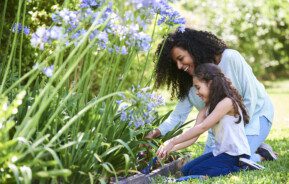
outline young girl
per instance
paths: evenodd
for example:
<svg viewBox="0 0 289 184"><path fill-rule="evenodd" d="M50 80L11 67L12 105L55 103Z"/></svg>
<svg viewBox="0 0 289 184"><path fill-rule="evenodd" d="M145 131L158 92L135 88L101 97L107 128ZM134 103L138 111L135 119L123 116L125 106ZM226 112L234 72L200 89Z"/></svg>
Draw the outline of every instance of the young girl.
<svg viewBox="0 0 289 184"><path fill-rule="evenodd" d="M240 171L239 162L240 157L249 158L250 152L250 148L245 134L244 125L249 122L249 117L241 98L237 91L232 85L228 78L226 78L217 65L208 63L206 64L202 64L197 67L193 76L193 84L197 91L197 95L205 102L205 108L199 111L195 126L180 135L173 138L167 141L158 149L157 154L158 157L162 158L168 155L171 151L175 151L187 147L195 142L201 134L211 128L215 137L216 145L212 152L203 155L185 164L181 170L184 176L197 175L213 177L228 174L232 172Z"/></svg>

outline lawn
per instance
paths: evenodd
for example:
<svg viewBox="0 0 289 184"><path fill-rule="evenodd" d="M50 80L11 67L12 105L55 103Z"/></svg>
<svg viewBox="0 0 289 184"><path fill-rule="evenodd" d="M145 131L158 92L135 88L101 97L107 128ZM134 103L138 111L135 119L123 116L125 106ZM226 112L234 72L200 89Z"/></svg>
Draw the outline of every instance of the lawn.
<svg viewBox="0 0 289 184"><path fill-rule="evenodd" d="M232 174L222 177L217 177L205 180L193 180L180 183L259 183L289 183L289 116L289 80L279 80L281 81L267 82L263 82L273 102L275 109L275 115L273 124L272 129L267 139L266 138L266 143L270 144L273 148L279 155L278 160L276 161L268 161L260 163L266 168L261 171L251 171L243 172ZM206 138L206 135L202 135L199 140L197 144L191 146L187 149L191 152L193 158L194 158L202 154L202 150L204 146ZM163 183L165 182L163 177L155 179L154 183ZM171 109L175 106L175 101L170 101L167 108ZM197 112L194 109L188 118L194 118ZM164 108L159 110L161 113L166 111L168 109Z"/></svg>

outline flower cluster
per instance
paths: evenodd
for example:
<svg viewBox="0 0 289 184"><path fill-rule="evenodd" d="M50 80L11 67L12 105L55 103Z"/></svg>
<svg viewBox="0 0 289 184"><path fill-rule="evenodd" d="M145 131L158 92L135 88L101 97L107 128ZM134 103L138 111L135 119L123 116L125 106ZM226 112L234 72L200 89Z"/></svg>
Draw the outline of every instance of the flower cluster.
<svg viewBox="0 0 289 184"><path fill-rule="evenodd" d="M63 32L63 28L58 26L54 26L48 29L41 27L37 28L36 32L32 34L30 42L33 47L35 48L37 47L42 50L44 49L45 43L50 43L55 40L59 40L65 37L65 35Z"/></svg>
<svg viewBox="0 0 289 184"><path fill-rule="evenodd" d="M42 71L44 75L45 75L50 78L51 77L53 76L54 69L54 65L53 65L46 67L42 67L37 63L32 67L35 69Z"/></svg>
<svg viewBox="0 0 289 184"><path fill-rule="evenodd" d="M181 17L181 15L171 7L168 5L166 1L163 0L159 2L159 6L155 8L155 11L161 15L161 17L158 21L158 25L161 25L162 23L171 24L175 24L184 25L186 21L185 22L185 18Z"/></svg>
<svg viewBox="0 0 289 184"><path fill-rule="evenodd" d="M23 24L17 23L15 24L13 24L12 28L12 32L21 33L23 31L24 34L27 35L30 33L30 29L26 26L21 25Z"/></svg>
<svg viewBox="0 0 289 184"><path fill-rule="evenodd" d="M53 14L52 13L52 17L51 17L54 23L55 22L56 24L65 25L70 25L69 29L72 29L70 30L77 28L80 22L79 16L79 12L77 11L71 11L65 8L64 9Z"/></svg>
<svg viewBox="0 0 289 184"><path fill-rule="evenodd" d="M102 1L92 0L82 0L81 4L80 5L81 8L90 8L88 7L96 8L102 5L103 2Z"/></svg>
<svg viewBox="0 0 289 184"><path fill-rule="evenodd" d="M70 39L74 41L76 45L78 42L87 31L84 27L89 27L95 23L98 25L105 25L104 29L102 30L95 29L90 33L89 38L90 40L97 39L97 44L100 49L106 49L111 52L117 52L125 56L128 52L126 47L136 47L143 51L147 51L150 47L150 43L151 39L148 35L140 31L139 26L132 25L128 26L124 23L123 19L112 10L112 3L108 4L103 13L101 11L97 11L91 8L92 6L97 4L97 6L102 4L101 2L91 1L82 1L81 7L83 8L78 11L70 11L66 9L57 12L52 15L52 19L55 23L67 28L66 33L70 35ZM120 46L120 47L110 43L109 35L113 35L111 39L115 39L115 36L117 36L122 40L126 39L125 45ZM80 25L82 28L76 31L75 31ZM136 19L140 22L141 18Z"/></svg>
<svg viewBox="0 0 289 184"><path fill-rule="evenodd" d="M53 76L54 66L55 65L51 65L51 66L46 67L42 70L44 74L48 77L52 77Z"/></svg>
<svg viewBox="0 0 289 184"><path fill-rule="evenodd" d="M128 122L130 126L133 126L137 128L146 124L150 124L156 117L156 108L165 104L163 98L155 93L150 92L150 88L141 88L139 87L135 88L133 87L131 92L135 95L135 98L125 98L125 96L120 100L116 102L120 105L119 106L118 112L120 113L120 120L124 122Z"/></svg>
<svg viewBox="0 0 289 184"><path fill-rule="evenodd" d="M125 6L132 6L137 11L126 11L123 13L114 11L112 2L106 3L102 0L81 0L79 10L75 11L64 8L52 14L51 18L56 25L49 29L43 28L38 28L35 33L32 34L31 42L32 46L43 50L46 43L47 44L51 44L53 40L58 40L62 38L66 39L65 43L74 43L76 46L92 26L93 30L89 34L89 40L94 41L96 46L101 50L106 49L111 52L117 52L120 54L125 55L129 53L127 48L134 47L141 51L147 51L150 49L151 41L151 37L145 33L148 27L151 23L152 17L159 13L160 17L158 21L158 26L164 23L168 25L172 25L176 24L183 25L185 22L178 12L172 9L166 0L129 0L125 2ZM116 37L122 45L117 45L111 41L115 42ZM54 31L58 36L53 37L51 31Z"/></svg>
<svg viewBox="0 0 289 184"><path fill-rule="evenodd" d="M150 9L148 12L151 14L159 14L160 16L160 18L158 20L158 25L160 25L164 23L168 25L180 25L180 31L183 31L184 29L184 24L186 23L185 18L181 16L179 12L175 10L170 6L169 5L167 0L130 0L130 1L137 9L142 8Z"/></svg>

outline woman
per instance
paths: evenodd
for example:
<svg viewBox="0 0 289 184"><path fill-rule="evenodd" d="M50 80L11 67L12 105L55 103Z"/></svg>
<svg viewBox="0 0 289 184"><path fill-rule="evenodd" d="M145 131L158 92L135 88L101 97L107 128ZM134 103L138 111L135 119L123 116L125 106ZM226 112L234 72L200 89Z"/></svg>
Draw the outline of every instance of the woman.
<svg viewBox="0 0 289 184"><path fill-rule="evenodd" d="M232 81L232 83L242 97L245 105L250 117L250 121L245 128L245 132L250 146L251 154L251 160L258 162L262 160L274 160L277 158L270 146L263 143L270 131L272 124L274 113L274 108L264 87L256 78L252 71L251 67L247 64L245 60L238 51L227 48L226 44L214 35L208 32L186 28L184 32L177 31L167 36L159 45L156 54L158 59L155 67L156 77L156 88L165 85L172 88L172 96L177 96L180 101L169 117L156 129L150 132L146 137L150 139L163 135L180 125L185 121L189 113L194 106L199 110L204 109L204 103L196 94L196 90L192 84L192 77L194 70L199 64L208 63L213 63L219 66L224 74ZM204 153L211 152L214 146L214 138L210 130ZM255 154L256 150L259 154Z"/></svg>

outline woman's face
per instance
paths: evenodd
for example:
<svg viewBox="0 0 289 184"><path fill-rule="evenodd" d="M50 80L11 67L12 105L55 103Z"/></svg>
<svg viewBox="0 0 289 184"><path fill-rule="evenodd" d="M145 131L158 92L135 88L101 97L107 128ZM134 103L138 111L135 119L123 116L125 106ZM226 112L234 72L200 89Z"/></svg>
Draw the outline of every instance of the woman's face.
<svg viewBox="0 0 289 184"><path fill-rule="evenodd" d="M188 51L183 49L179 47L173 47L172 52L171 50L171 55L173 60L176 64L179 70L182 70L186 72L190 75L194 75L193 74L195 67L194 60Z"/></svg>
<svg viewBox="0 0 289 184"><path fill-rule="evenodd" d="M210 87L211 81L207 82L209 83L200 80L196 77L193 77L193 82L195 89L196 87L197 92L196 94L207 104L209 101L209 97Z"/></svg>

